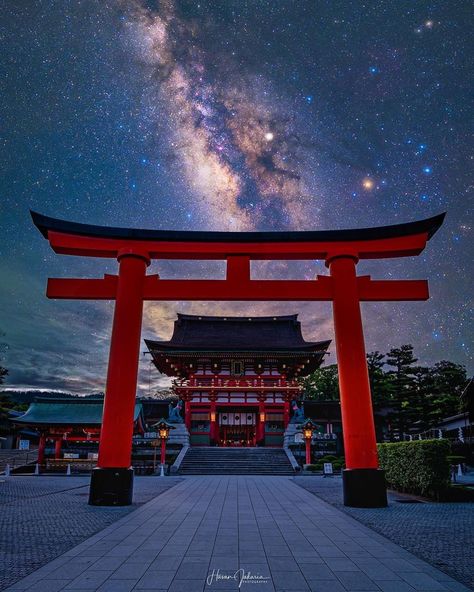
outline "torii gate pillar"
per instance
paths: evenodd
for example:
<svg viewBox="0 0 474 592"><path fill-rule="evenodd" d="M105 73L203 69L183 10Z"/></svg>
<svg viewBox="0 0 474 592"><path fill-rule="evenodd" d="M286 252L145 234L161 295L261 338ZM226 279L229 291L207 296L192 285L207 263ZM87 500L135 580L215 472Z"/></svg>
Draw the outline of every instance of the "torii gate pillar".
<svg viewBox="0 0 474 592"><path fill-rule="evenodd" d="M367 229L303 232L192 232L139 230L84 225L50 218L32 212L33 221L56 253L70 255L115 258L119 261L119 276L106 275L103 279L49 279L47 293L49 298L116 300L97 468L92 473L89 503L96 505L126 505L132 502L133 470L130 465L143 300L252 301L332 301L337 349L346 468L343 473L344 504L357 507L382 507L387 505L384 473L378 466L375 431L360 309L361 301L427 300L428 286L426 280L373 280L368 276L356 276L356 264L361 259L376 259L419 255L443 221L444 214L412 223ZM165 280L156 275L146 275L146 268L151 259L224 260L228 263L225 280ZM311 280L252 280L250 273L250 260L311 260L324 259L331 273Z"/></svg>
<svg viewBox="0 0 474 592"><path fill-rule="evenodd" d="M344 504L350 506L359 506L362 500L371 507L384 507L387 503L384 476L384 472L378 469L378 460L372 403L357 283L356 268L357 260L351 257L336 257L327 262L333 282L333 312L339 379L339 386L346 467L351 467L343 471L343 480Z"/></svg>

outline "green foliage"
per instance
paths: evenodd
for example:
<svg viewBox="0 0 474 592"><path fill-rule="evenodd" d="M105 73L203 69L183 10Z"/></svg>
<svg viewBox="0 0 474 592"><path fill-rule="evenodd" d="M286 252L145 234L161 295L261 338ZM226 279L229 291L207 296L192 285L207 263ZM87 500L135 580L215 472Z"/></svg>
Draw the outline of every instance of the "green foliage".
<svg viewBox="0 0 474 592"><path fill-rule="evenodd" d="M334 400L339 400L339 391L338 382L337 365L334 364L317 369L314 373L302 379L301 383L303 387L304 395L306 399L321 401Z"/></svg>
<svg viewBox="0 0 474 592"><path fill-rule="evenodd" d="M386 471L386 479L389 486L395 489L422 495L438 497L450 484L450 467L447 458L450 451L449 441L443 440L420 440L422 441L403 442L379 444L378 449L380 466Z"/></svg>
<svg viewBox="0 0 474 592"><path fill-rule="evenodd" d="M386 354L377 351L367 354L367 362L373 402L377 407L384 407L390 410L387 416L387 431L390 439L398 439L403 434L412 430L417 433L436 426L440 419L458 413L463 409L472 407L469 397L462 398L467 384L466 370L464 366L447 361L441 361L430 367L417 366L412 345L407 344L397 348L393 348ZM339 400L337 365L329 365L319 369L301 381L305 398L320 401Z"/></svg>
<svg viewBox="0 0 474 592"><path fill-rule="evenodd" d="M390 382L384 369L385 361L385 355L377 351L366 354L370 386L374 404L383 405L388 403L391 395Z"/></svg>
<svg viewBox="0 0 474 592"><path fill-rule="evenodd" d="M313 472L319 471L323 469L322 463L318 462L315 462L317 463L306 465L305 466L305 470Z"/></svg>
<svg viewBox="0 0 474 592"><path fill-rule="evenodd" d="M466 460L467 459L463 456L457 455L448 455L447 458L448 463L452 465L453 464L460 464L465 462Z"/></svg>
<svg viewBox="0 0 474 592"><path fill-rule="evenodd" d="M391 417L392 421L392 426L396 431L398 435L405 433L408 426L412 424L416 417L415 406L410 405L410 400L412 396L416 391L415 386L413 365L417 360L413 354L413 345L404 345L399 348L392 348L387 354L386 364L393 369L386 372L389 379L390 397L390 402L394 409Z"/></svg>

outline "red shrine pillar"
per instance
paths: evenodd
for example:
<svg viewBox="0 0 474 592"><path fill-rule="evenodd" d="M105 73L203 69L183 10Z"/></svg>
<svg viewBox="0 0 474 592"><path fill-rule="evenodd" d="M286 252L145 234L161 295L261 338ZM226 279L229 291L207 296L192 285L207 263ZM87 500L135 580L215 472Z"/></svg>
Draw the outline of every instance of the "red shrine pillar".
<svg viewBox="0 0 474 592"><path fill-rule="evenodd" d="M37 458L38 465L43 465L44 463L45 456L46 438L45 434L40 434L38 449L38 460Z"/></svg>
<svg viewBox="0 0 474 592"><path fill-rule="evenodd" d="M93 505L128 505L132 503L133 483L133 470L130 466L132 445L133 425L139 357L143 304L143 292L147 266L150 262L146 255L129 252L123 252L118 255L119 272L113 323L99 449L98 466L92 473L89 503Z"/></svg>
<svg viewBox="0 0 474 592"><path fill-rule="evenodd" d="M384 472L378 469L378 460L373 412L358 291L356 271L357 258L350 256L337 256L327 261L333 284L333 311L338 363L340 397L346 465L343 475L344 501L345 505L359 507L385 507L387 503Z"/></svg>
<svg viewBox="0 0 474 592"><path fill-rule="evenodd" d="M259 402L259 406L258 411L259 414L257 426L257 443L264 446L265 432L265 418L266 420L265 413L265 394L258 397Z"/></svg>
<svg viewBox="0 0 474 592"><path fill-rule="evenodd" d="M211 396L210 399L210 435L209 433L210 439L210 443L213 444L216 439L216 396Z"/></svg>
<svg viewBox="0 0 474 592"><path fill-rule="evenodd" d="M55 440L55 460L59 460L61 458L62 440L63 439L59 438Z"/></svg>

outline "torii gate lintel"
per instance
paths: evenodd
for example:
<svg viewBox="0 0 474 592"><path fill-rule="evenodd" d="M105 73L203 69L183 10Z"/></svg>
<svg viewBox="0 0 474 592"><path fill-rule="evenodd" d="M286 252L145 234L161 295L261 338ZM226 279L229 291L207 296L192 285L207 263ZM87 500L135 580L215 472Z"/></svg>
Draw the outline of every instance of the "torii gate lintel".
<svg viewBox="0 0 474 592"><path fill-rule="evenodd" d="M364 229L304 232L255 232L245 233L154 231L84 225L46 217L32 212L33 221L57 254L95 257L116 258L119 263L119 275L106 275L100 279L48 279L48 298L79 299L112 299L115 304L98 464L92 475L89 503L97 505L130 504L132 499L133 471L130 467L134 409L138 368L143 302L147 300L256 301L332 301L333 307L346 464L343 474L344 501L347 506L380 507L387 504L383 471L378 468L375 432L360 306L363 301L425 300L429 297L427 280L374 280L367 276L357 276L356 268L358 260L414 256L422 252L427 242L442 224L445 214L412 223ZM145 275L151 259L221 259L227 262L226 278L222 280L161 279L158 275ZM308 260L323 259L329 269L329 275L320 275L310 280L251 280L250 265L251 260Z"/></svg>

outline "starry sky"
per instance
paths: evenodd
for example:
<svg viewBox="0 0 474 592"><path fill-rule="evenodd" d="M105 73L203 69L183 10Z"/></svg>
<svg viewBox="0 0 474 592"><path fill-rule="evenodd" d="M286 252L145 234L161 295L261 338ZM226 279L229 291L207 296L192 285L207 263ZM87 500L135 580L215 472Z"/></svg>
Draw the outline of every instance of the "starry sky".
<svg viewBox="0 0 474 592"><path fill-rule="evenodd" d="M381 278L426 278L430 280L431 301L411 303L367 303L362 305L368 351L412 343L423 365L445 359L464 364L472 374L472 242L472 175L473 151L470 104L472 83L472 12L468 2L427 0L360 2L348 0L21 0L0 0L1 26L0 156L2 168L0 192L0 319L2 364L9 368L8 387L58 389L81 393L103 390L113 307L111 302L49 301L45 298L46 277L96 277L116 271L116 262L55 255L31 223L28 208L48 215L85 223L150 228L196 230L300 230L363 227L406 222L447 211L446 222L419 258L359 263L359 273ZM333 338L330 303L146 303L145 304L143 337L168 340L177 311L195 314L299 314L307 340ZM254 278L310 278L326 272L322 262L264 262L252 266ZM149 270L165 277L223 277L223 263L155 262ZM142 355L138 391L144 395L169 382L150 367L149 357ZM336 361L333 347L329 362Z"/></svg>

